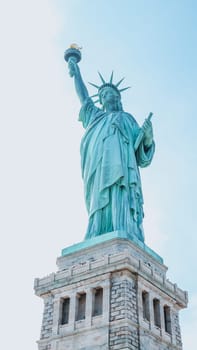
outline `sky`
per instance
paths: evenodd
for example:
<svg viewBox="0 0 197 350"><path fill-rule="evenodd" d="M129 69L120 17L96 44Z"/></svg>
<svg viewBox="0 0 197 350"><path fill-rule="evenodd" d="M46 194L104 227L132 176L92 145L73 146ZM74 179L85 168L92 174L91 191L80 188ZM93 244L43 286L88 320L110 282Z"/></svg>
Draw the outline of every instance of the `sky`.
<svg viewBox="0 0 197 350"><path fill-rule="evenodd" d="M1 291L1 340L4 350L12 348L33 350L37 348L36 342L39 338L43 308L42 300L34 296L33 283L35 277L42 277L56 270L56 259L61 253L61 249L83 240L87 224L87 215L84 202L80 165L79 147L84 131L81 124L77 121L80 105L63 56L66 48L73 42L83 47L80 66L85 82L99 83L98 70L108 79L113 69L115 82L125 76L125 86L132 87L122 95L124 110L132 114L141 125L150 112L154 113L153 119L156 153L151 166L141 171L143 187L145 216L144 225L146 244L160 254L169 268L168 277L180 287L189 292L189 304L187 309L180 312L180 316L184 349L196 350L197 308L197 279L195 270L197 266L196 203L197 194L196 183L197 174L196 157L196 131L197 49L196 45L197 27L197 2L190 0L112 0L107 1L79 0L23 0L13 1L9 0L0 4L0 40L1 44L0 87L1 95L0 112L0 214L2 286ZM91 95L95 90L88 86Z"/></svg>

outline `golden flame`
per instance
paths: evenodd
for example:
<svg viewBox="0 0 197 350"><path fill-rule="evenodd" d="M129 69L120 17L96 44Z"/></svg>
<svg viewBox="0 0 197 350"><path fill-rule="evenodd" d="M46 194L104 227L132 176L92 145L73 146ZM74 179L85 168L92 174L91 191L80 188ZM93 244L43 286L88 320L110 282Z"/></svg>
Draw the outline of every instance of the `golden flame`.
<svg viewBox="0 0 197 350"><path fill-rule="evenodd" d="M77 50L81 50L83 48L81 47L80 47L76 44L74 43L70 45L70 48L77 49Z"/></svg>

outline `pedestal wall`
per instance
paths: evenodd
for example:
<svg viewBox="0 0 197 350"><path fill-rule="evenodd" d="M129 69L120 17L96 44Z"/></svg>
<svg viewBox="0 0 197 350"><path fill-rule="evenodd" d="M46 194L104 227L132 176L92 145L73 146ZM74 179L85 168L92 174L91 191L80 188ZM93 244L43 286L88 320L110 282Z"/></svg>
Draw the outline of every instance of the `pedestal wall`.
<svg viewBox="0 0 197 350"><path fill-rule="evenodd" d="M180 310L187 306L187 294L166 278L167 267L161 263L161 259L156 259L145 251L129 240L115 238L105 242L67 254L57 259L58 271L40 279L35 279L35 291L37 295L43 298L44 302L43 320L40 339L38 345L39 350L116 350L120 349L129 350L168 350L172 349L177 350L182 349L181 336L178 316Z"/></svg>

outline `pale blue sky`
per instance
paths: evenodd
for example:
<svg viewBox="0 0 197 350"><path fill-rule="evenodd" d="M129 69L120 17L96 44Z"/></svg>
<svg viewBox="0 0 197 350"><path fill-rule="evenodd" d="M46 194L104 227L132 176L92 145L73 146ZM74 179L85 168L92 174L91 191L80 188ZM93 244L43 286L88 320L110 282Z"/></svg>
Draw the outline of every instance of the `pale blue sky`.
<svg viewBox="0 0 197 350"><path fill-rule="evenodd" d="M2 341L5 349L16 348L32 350L36 348L35 340L39 338L43 306L41 300L32 296L33 277L41 277L56 270L55 261L62 248L83 239L87 223L80 169L79 148L83 130L77 119L79 104L63 58L63 52L73 41L83 46L81 68L85 81L99 82L98 69L108 78L113 68L115 81L125 76L125 85L133 87L123 94L124 109L134 115L140 125L151 110L154 114L153 123L157 149L153 164L142 172L145 206L145 236L147 244L162 256L169 269L168 277L182 288L189 291L190 303L188 309L181 312L181 320L184 349L196 350L195 342L197 325L197 282L195 270L197 266L196 207L197 192L196 187L197 172L196 163L196 135L197 125L196 110L197 70L196 66L197 58L196 38L197 34L197 1L125 0L120 1L60 0L6 1L0 5L1 67L1 124L0 128L1 180L1 232L3 239L2 259L4 287L2 301L4 336ZM92 94L95 90L90 86L89 90Z"/></svg>

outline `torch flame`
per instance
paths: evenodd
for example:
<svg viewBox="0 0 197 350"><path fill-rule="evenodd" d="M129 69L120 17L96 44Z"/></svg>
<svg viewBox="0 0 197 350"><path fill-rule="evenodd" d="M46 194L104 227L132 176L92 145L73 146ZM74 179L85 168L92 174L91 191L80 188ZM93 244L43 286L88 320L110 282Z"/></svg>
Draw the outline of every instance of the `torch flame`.
<svg viewBox="0 0 197 350"><path fill-rule="evenodd" d="M70 45L70 48L80 50L83 48L81 47L80 47L76 44L74 43Z"/></svg>

